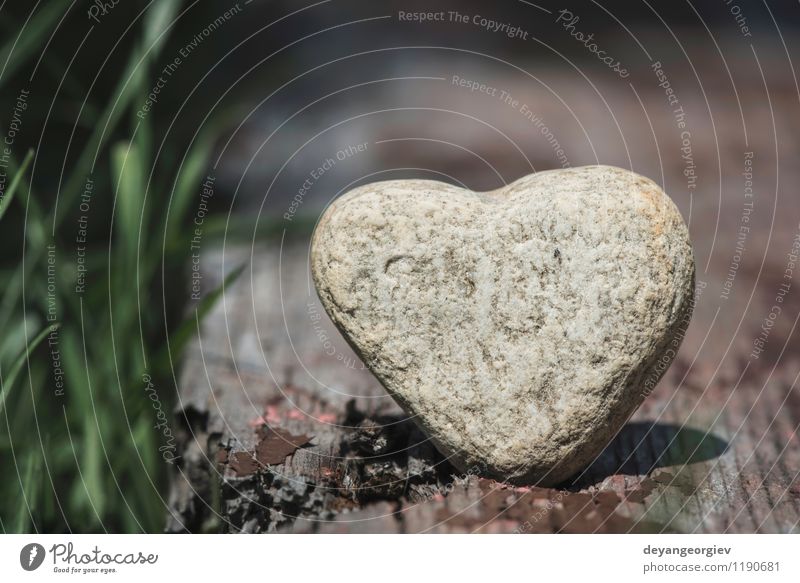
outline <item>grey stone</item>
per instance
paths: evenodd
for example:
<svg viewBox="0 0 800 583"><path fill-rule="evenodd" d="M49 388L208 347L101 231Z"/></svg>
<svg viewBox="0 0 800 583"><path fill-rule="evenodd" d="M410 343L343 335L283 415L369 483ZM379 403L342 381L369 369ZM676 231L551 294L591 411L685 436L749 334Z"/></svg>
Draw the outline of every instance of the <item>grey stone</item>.
<svg viewBox="0 0 800 583"><path fill-rule="evenodd" d="M312 239L311 270L318 293L331 319L384 386L457 468L517 483L556 484L570 477L594 459L647 395L673 359L691 315L695 265L688 231L676 206L653 181L626 170L604 165L534 173L498 190L483 193L425 180L386 181L359 187L334 201L321 218Z"/></svg>

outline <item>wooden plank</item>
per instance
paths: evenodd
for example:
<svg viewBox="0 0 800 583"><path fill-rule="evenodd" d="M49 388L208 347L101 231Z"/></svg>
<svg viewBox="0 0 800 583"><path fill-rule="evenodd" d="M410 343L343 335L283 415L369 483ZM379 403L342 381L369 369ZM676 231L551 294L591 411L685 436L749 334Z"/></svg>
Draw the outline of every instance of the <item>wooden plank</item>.
<svg viewBox="0 0 800 583"><path fill-rule="evenodd" d="M660 385L592 466L560 488L514 487L460 472L450 466L384 391L340 337L319 304L308 276L307 244L299 241L255 249L237 248L204 253L203 280L210 290L227 271L244 262L249 267L207 319L185 358L177 414L181 427L182 460L173 480L168 531L333 532L797 532L800 518L800 453L797 430L800 419L800 398L794 384L800 358L795 354L769 374L769 360L744 364L741 347L719 361L704 353L704 336L714 328L715 303L700 301L682 353ZM237 474L237 455L247 456L260 445L259 429L263 425L313 439L282 462ZM755 286L754 309L763 311L773 290ZM707 278L708 289L718 289L722 282ZM771 341L789 343L790 332Z"/></svg>

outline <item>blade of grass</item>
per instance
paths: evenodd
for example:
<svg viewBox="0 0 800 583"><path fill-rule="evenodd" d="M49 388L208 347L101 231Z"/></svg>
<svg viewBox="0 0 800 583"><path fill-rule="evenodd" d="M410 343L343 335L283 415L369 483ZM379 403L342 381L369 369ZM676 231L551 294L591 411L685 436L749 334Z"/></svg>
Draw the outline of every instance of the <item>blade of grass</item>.
<svg viewBox="0 0 800 583"><path fill-rule="evenodd" d="M144 15L143 38L143 45L146 48L153 44L153 52L159 53L166 39L167 35L159 36L167 27L176 15L181 4L181 0L160 0L162 1L151 3L149 11Z"/></svg>
<svg viewBox="0 0 800 583"><path fill-rule="evenodd" d="M171 23L180 6L180 2L176 0L166 0L152 3L150 10L144 15L145 41L139 49L132 52L127 65L107 103L106 108L94 124L95 130L87 141L82 147L82 151L62 191L62 201L58 204L69 207L82 190L82 184L92 169L95 155L113 132L122 117L130 112L129 108L133 99L139 97L142 80L146 78L147 64L156 60L168 34L164 34L150 51L146 53L150 45ZM67 214L63 212L52 218L56 227Z"/></svg>
<svg viewBox="0 0 800 583"><path fill-rule="evenodd" d="M16 515L12 521L12 533L20 533L29 532L33 513L35 509L35 503L38 496L38 492L41 481L36 477L40 475L41 458L40 453L33 449L28 449L24 456L23 467L23 473L21 477L19 486L25 496L26 503L20 503L16 504ZM22 495L18 498L22 501Z"/></svg>
<svg viewBox="0 0 800 583"><path fill-rule="evenodd" d="M0 341L0 363L8 362L12 355L16 355L24 346L27 339L25 330L40 329L41 320L35 313L31 313L12 320L7 327L3 329L3 337Z"/></svg>
<svg viewBox="0 0 800 583"><path fill-rule="evenodd" d="M202 133L192 146L192 151L187 155L185 163L181 169L180 175L176 177L174 189L170 205L169 216L165 217L168 228L174 223L182 219L186 212L193 193L198 189L201 180L207 169L206 164L210 155L218 133L210 130Z"/></svg>
<svg viewBox="0 0 800 583"><path fill-rule="evenodd" d="M9 374L4 381L0 373L0 414L3 410L7 396L27 359L30 357L30 353L40 344L49 333L58 328L59 324L54 324L45 327L25 348L18 356L11 368Z"/></svg>
<svg viewBox="0 0 800 583"><path fill-rule="evenodd" d="M70 410L79 411L81 416L74 423L82 428L82 433L75 433L75 441L81 444L79 451L85 490L82 486L76 494L77 503L87 515L94 517L94 510L102 519L106 505L102 466L103 459L100 447L100 438L94 418L87 370L79 350L82 343L74 329L66 328L63 333L64 340L61 344L61 353L66 377L70 391ZM94 406L103 408L103 402L99 400Z"/></svg>
<svg viewBox="0 0 800 583"><path fill-rule="evenodd" d="M169 347L165 346L159 354L156 363L165 368L169 366L169 352L180 355L184 348L196 331L197 322L202 322L205 317L211 310L222 295L226 287L231 286L243 272L245 265L241 265L229 273L218 287L200 300L197 306L190 316L186 318L170 336Z"/></svg>
<svg viewBox="0 0 800 583"><path fill-rule="evenodd" d="M37 247L44 239L44 229L41 210L29 186L28 195L24 200L29 219L26 234L28 238L28 245L26 258L25 262L18 262L15 269L15 273L5 281L5 290L0 307L0 329L5 329L13 313L14 308L22 293L22 282L31 282L31 275L44 248ZM10 168L17 168L17 175L22 175L19 171L20 166L16 165L14 157L10 155Z"/></svg>
<svg viewBox="0 0 800 583"><path fill-rule="evenodd" d="M236 107L208 121L191 144L180 168L180 174L176 176L171 197L169 215L165 217L165 225L171 231L175 223L183 218L192 199L200 184L203 175L207 173L207 164L215 144L225 128L231 126L242 114Z"/></svg>
<svg viewBox="0 0 800 583"><path fill-rule="evenodd" d="M136 257L138 233L138 227L144 211L143 207L144 187L142 181L145 173L138 149L133 143L123 142L115 145L112 151L112 176L117 178L115 218L116 240L120 241L125 262L121 267L126 271L125 267L132 264ZM142 229L145 233L148 225L142 224Z"/></svg>
<svg viewBox="0 0 800 583"><path fill-rule="evenodd" d="M26 170L32 159L34 153L32 148L27 153L10 184L6 190L4 196L0 202L0 220L4 216L10 204Z"/></svg>
<svg viewBox="0 0 800 583"><path fill-rule="evenodd" d="M35 15L31 17L26 26L16 34L10 34L7 41L0 50L0 69L4 72L0 78L0 87L4 86L13 75L17 68L24 64L44 46L46 36L59 18L64 15L66 7L71 1L63 0L59 2L55 1L41 2L42 7Z"/></svg>

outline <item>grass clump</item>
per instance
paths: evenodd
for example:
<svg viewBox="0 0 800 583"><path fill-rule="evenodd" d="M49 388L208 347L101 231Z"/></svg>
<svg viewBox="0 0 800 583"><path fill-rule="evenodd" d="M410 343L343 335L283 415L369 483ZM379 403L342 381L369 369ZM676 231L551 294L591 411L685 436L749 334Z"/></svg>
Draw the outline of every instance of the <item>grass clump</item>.
<svg viewBox="0 0 800 583"><path fill-rule="evenodd" d="M160 532L166 517L166 485L175 431L171 417L176 388L175 371L182 349L196 329L196 317L205 314L220 292L211 293L186 315L187 235L182 227L206 170L209 153L224 121L212 119L189 145L177 151L156 142L155 116L137 117L136 105L146 95L161 51L178 15L181 2L165 0L152 3L131 29L127 65L120 68L107 94L83 104L55 102L66 111L81 111L78 122L87 130L63 159L63 176L53 181L62 169L42 152L29 151L20 159L9 155L8 181L0 202L0 234L5 248L0 264L0 409L0 527L3 532ZM8 96L11 74L28 74L70 3L53 1L34 13L17 39L11 34L0 51L0 61L7 64L0 88ZM33 131L34 114L28 110L25 122Z"/></svg>

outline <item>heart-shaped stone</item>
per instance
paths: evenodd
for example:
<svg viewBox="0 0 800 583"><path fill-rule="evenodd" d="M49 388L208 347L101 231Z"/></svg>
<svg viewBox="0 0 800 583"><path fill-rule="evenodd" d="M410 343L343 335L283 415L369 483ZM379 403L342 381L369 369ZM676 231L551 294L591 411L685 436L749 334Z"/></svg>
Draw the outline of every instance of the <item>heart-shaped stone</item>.
<svg viewBox="0 0 800 583"><path fill-rule="evenodd" d="M381 182L356 188L332 203L320 220L312 240L311 269L319 296L330 317L377 378L458 468L518 483L556 484L571 476L596 457L652 389L674 357L692 313L694 264L688 231L676 206L653 181L626 170L605 166L592 166L531 174L502 189L480 194L435 181L407 180Z"/></svg>

